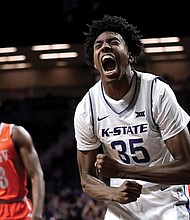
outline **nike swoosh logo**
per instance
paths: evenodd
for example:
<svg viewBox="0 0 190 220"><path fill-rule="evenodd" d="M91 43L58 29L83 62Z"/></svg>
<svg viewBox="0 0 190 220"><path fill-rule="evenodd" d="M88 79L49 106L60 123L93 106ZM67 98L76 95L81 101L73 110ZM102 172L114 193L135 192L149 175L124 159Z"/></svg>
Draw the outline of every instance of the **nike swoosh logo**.
<svg viewBox="0 0 190 220"><path fill-rule="evenodd" d="M99 121L103 120L109 116L108 114L107 116L105 116L101 118L98 116L97 120Z"/></svg>
<svg viewBox="0 0 190 220"><path fill-rule="evenodd" d="M164 187L161 187L160 190L163 191L167 189L168 188L170 187L168 186Z"/></svg>

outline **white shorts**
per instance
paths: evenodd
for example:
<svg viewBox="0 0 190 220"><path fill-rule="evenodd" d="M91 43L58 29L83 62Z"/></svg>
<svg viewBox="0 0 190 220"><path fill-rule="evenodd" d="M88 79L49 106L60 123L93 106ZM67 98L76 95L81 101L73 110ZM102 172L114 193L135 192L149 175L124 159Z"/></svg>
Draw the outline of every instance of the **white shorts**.
<svg viewBox="0 0 190 220"><path fill-rule="evenodd" d="M130 203L125 205L114 202L110 202L108 205L104 220L162 220L190 220L190 214L188 205L189 203L189 194L185 196L186 189L182 186L173 186L163 190L159 189L153 189L153 187L143 189L142 193L139 199L135 202Z"/></svg>

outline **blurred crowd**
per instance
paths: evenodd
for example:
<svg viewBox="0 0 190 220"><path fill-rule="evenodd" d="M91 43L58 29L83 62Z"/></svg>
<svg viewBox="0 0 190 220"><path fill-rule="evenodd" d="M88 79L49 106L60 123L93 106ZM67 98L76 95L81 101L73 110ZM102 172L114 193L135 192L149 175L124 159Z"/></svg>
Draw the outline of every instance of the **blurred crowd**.
<svg viewBox="0 0 190 220"><path fill-rule="evenodd" d="M0 113L1 121L22 125L29 131L32 136L35 146L40 158L45 177L46 185L46 193L44 209L43 220L99 220L103 219L106 206L106 202L95 201L83 193L81 188L77 163L76 156L76 147L73 126L73 114L75 107L78 102L77 98L54 97L48 94L46 97L21 100L9 100L1 102ZM27 183L30 190L30 182Z"/></svg>

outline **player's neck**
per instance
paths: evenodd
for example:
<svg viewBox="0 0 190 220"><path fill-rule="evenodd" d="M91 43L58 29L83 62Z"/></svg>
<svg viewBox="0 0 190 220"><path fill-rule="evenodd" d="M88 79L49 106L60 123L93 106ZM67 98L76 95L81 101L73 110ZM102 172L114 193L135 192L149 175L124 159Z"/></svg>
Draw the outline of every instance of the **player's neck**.
<svg viewBox="0 0 190 220"><path fill-rule="evenodd" d="M131 71L131 75L127 74L119 81L106 84L106 87L104 84L104 90L107 96L108 96L113 99L118 100L119 100L125 96L129 91L131 87L132 83L132 80L134 76L134 73L135 72Z"/></svg>

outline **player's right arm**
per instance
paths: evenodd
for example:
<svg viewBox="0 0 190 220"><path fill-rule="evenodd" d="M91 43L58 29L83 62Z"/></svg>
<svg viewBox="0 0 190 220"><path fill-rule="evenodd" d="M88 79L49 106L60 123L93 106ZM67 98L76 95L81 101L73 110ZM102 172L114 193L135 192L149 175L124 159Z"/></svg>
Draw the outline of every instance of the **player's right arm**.
<svg viewBox="0 0 190 220"><path fill-rule="evenodd" d="M78 105L75 112L74 120L75 136L77 144L77 158L82 188L85 193L91 197L97 200L111 201L116 201L122 203L128 203L136 200L140 196L141 190L141 185L135 182L126 181L119 187L111 187L99 179L97 175L95 163L96 161L96 157L99 152L99 147L101 144L94 132L93 122L92 118L92 111L90 107L88 93Z"/></svg>
<svg viewBox="0 0 190 220"><path fill-rule="evenodd" d="M77 157L81 182L82 187L83 191L91 197L97 200L111 201L115 201L123 204L132 202L137 200L141 193L142 186L137 183L133 181L126 181L119 187L111 187L106 185L106 184L97 178L96 173L96 168L95 166L96 156L98 153L98 149L94 149L96 150L87 151L83 151L77 150Z"/></svg>

